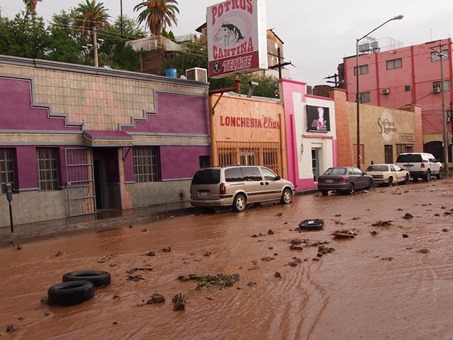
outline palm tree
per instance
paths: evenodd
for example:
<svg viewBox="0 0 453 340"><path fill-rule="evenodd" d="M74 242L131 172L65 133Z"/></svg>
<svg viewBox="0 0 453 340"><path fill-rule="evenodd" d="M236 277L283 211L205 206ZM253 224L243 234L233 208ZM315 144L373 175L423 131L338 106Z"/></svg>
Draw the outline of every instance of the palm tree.
<svg viewBox="0 0 453 340"><path fill-rule="evenodd" d="M96 0L86 0L86 2L80 4L76 9L76 13L75 28L81 30L82 37L97 29L102 28L109 25L109 20L110 16L107 12L102 3L96 3Z"/></svg>
<svg viewBox="0 0 453 340"><path fill-rule="evenodd" d="M161 35L163 28L172 26L172 24L177 24L176 12L179 14L178 3L176 0L148 0L140 3L134 7L134 11L138 11L144 9L139 14L137 19L140 24L145 21L152 34L157 35Z"/></svg>
<svg viewBox="0 0 453 340"><path fill-rule="evenodd" d="M98 29L109 25L109 20L110 16L107 12L102 3L96 3L96 0L86 0L86 2L80 4L76 9L76 16L74 24L76 29L80 29L82 37L83 38L88 34L92 33L92 43L94 50L94 63L96 68L98 65L98 54L97 31Z"/></svg>
<svg viewBox="0 0 453 340"><path fill-rule="evenodd" d="M37 13L36 14L36 10L37 2L39 1L43 1L41 0L23 0L26 6L27 11L31 11L30 12L34 18L35 17Z"/></svg>

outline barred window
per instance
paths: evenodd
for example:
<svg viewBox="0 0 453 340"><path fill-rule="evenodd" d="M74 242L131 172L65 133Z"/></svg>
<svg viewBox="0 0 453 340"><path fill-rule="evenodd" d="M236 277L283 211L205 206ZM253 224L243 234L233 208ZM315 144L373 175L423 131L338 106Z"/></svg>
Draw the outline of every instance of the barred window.
<svg viewBox="0 0 453 340"><path fill-rule="evenodd" d="M6 184L9 183L13 184L14 189L14 156L15 154L13 149L0 149L0 192L6 192Z"/></svg>
<svg viewBox="0 0 453 340"><path fill-rule="evenodd" d="M38 173L38 177L39 185L40 190L56 190L58 187L58 154L57 149L49 148L38 148L37 151Z"/></svg>
<svg viewBox="0 0 453 340"><path fill-rule="evenodd" d="M159 170L159 151L157 147L134 147L133 150L133 166L134 180L137 182L153 182L158 181L159 177L158 168Z"/></svg>

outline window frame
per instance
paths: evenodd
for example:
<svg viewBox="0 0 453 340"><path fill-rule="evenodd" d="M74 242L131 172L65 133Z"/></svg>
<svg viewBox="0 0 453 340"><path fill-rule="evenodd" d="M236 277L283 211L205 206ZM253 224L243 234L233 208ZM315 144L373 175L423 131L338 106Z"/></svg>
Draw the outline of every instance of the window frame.
<svg viewBox="0 0 453 340"><path fill-rule="evenodd" d="M402 68L402 58L398 58L396 59L388 60L386 63L386 68L387 70L391 70L395 69ZM398 63L399 61L399 65Z"/></svg>
<svg viewBox="0 0 453 340"><path fill-rule="evenodd" d="M6 193L6 184L11 182L13 189L16 187L15 183L16 157L15 153L15 149L7 148L1 148L0 151L0 193Z"/></svg>
<svg viewBox="0 0 453 340"><path fill-rule="evenodd" d="M37 171L38 179L38 187L40 191L51 191L59 189L59 180L60 176L59 163L59 158L58 149L49 147L47 148L37 148L36 151Z"/></svg>
<svg viewBox="0 0 453 340"><path fill-rule="evenodd" d="M358 68L359 68L359 75L361 75L368 74L369 72L368 64L364 65L360 65ZM357 67L356 65L354 68L354 76L357 76Z"/></svg>
<svg viewBox="0 0 453 340"><path fill-rule="evenodd" d="M160 152L159 147L153 146L137 146L133 148L132 152L133 164L133 171L134 181L137 183L143 183L156 182L160 181Z"/></svg>

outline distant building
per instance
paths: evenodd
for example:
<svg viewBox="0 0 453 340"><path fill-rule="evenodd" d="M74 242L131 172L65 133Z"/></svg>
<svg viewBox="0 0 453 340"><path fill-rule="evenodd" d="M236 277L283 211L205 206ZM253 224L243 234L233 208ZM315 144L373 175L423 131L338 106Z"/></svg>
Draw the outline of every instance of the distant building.
<svg viewBox="0 0 453 340"><path fill-rule="evenodd" d="M443 134L444 134L442 97L444 97L445 109L447 115L448 146L448 156L450 165L452 161L452 147L451 138L452 124L451 119L453 92L451 87L453 79L452 42L450 38L407 47L387 46L384 51L376 41L364 41L359 47L359 90L361 103L381 107L400 109L408 109L415 105L422 107L423 147L424 151L432 153L440 160L444 162ZM344 78L340 79L345 86L348 102L356 102L357 91L356 78L356 55L344 58L343 63ZM400 148L399 152L404 152L405 148ZM442 78L444 94L442 96Z"/></svg>

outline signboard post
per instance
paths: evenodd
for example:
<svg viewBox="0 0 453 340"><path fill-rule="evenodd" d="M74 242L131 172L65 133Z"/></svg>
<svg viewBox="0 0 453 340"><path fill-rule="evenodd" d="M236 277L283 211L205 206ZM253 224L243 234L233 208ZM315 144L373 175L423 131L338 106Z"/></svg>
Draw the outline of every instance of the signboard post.
<svg viewBox="0 0 453 340"><path fill-rule="evenodd" d="M208 49L208 76L211 78L220 78L234 74L251 72L268 68L267 61L266 11L265 10L265 0L228 0L207 8L207 27Z"/></svg>

